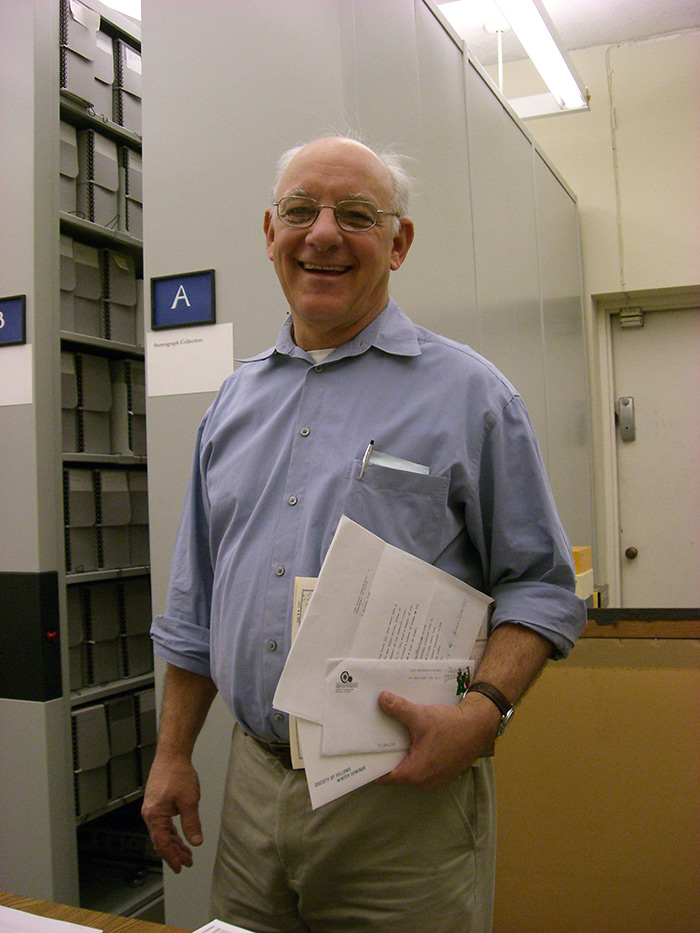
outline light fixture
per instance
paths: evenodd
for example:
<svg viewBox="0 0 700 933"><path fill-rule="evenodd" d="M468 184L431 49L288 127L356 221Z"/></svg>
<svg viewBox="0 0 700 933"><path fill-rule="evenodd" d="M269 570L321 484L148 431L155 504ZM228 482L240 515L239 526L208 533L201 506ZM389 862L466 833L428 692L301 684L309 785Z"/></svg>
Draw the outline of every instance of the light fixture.
<svg viewBox="0 0 700 933"><path fill-rule="evenodd" d="M550 18L540 0L494 0L508 22L550 91L557 108L561 111L587 109L589 96L568 55L562 47Z"/></svg>
<svg viewBox="0 0 700 933"><path fill-rule="evenodd" d="M548 93L525 97L509 99L509 103L521 118L569 111L588 109L588 93L570 58L564 49L548 14L540 0L453 0L439 5L458 33L469 40L469 32L478 28L478 22L489 32L495 32L500 44L503 28L491 29L484 24L500 12L549 89ZM500 45L499 43L499 76L502 72ZM499 77L499 87L503 93L503 80Z"/></svg>

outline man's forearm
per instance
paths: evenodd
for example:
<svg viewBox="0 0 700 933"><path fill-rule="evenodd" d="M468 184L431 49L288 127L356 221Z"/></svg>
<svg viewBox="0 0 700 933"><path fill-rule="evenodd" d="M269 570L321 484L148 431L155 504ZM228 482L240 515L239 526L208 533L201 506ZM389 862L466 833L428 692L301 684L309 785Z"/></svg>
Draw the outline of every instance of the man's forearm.
<svg viewBox="0 0 700 933"><path fill-rule="evenodd" d="M169 664L166 671L163 700L158 738L158 750L167 754L191 757L195 742L200 732L217 691L213 681L209 678Z"/></svg>
<svg viewBox="0 0 700 933"><path fill-rule="evenodd" d="M551 657L553 646L551 642L533 630L522 625L504 623L495 629L488 639L487 646L475 677L476 680L489 682L495 686L514 704L523 696L528 688L535 680L547 661Z"/></svg>

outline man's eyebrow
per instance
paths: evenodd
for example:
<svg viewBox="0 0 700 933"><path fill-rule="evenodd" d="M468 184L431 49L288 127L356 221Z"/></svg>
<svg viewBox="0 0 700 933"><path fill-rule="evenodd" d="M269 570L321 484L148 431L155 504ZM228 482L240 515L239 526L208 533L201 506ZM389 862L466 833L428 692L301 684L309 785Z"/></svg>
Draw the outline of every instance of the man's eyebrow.
<svg viewBox="0 0 700 933"><path fill-rule="evenodd" d="M344 195L337 199L336 203L343 201L361 201L374 204L374 200L366 194L361 192L357 192ZM295 196L308 197L316 200L313 196L309 194L308 190L302 187L295 187L285 194L284 196Z"/></svg>

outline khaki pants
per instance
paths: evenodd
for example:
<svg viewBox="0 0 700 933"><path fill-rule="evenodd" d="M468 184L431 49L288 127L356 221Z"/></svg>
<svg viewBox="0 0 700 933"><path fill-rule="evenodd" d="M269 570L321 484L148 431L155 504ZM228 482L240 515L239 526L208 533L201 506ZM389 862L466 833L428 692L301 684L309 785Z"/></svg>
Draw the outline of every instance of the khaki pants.
<svg viewBox="0 0 700 933"><path fill-rule="evenodd" d="M355 931L359 933L487 933L491 928L494 876L495 828L493 761L484 758L443 792L426 792L407 787L382 787L372 782L312 812L304 772L288 770L236 727L233 736L212 893L212 916L260 933Z"/></svg>

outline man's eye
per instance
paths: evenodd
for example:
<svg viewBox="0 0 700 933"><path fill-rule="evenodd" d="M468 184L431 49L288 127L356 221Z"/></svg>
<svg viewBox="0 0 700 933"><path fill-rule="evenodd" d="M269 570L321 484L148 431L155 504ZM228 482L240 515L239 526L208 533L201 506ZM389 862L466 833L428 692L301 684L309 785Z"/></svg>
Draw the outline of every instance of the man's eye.
<svg viewBox="0 0 700 933"><path fill-rule="evenodd" d="M313 217L315 212L312 208L306 205L295 205L285 208L284 216L290 220L299 222L307 220Z"/></svg>
<svg viewBox="0 0 700 933"><path fill-rule="evenodd" d="M376 218L374 210L369 206L353 204L354 205L342 205L338 210L341 222L349 226L360 228L370 227L376 223Z"/></svg>

